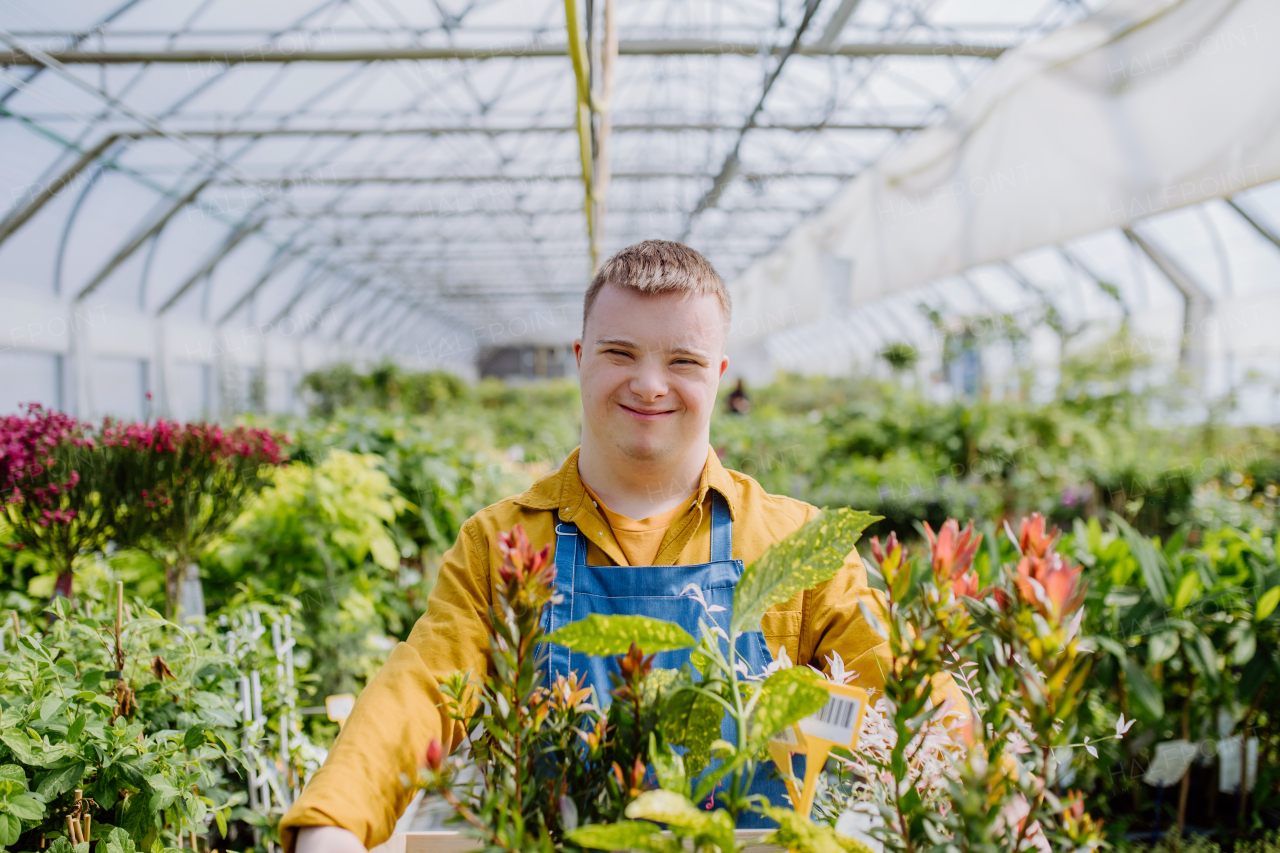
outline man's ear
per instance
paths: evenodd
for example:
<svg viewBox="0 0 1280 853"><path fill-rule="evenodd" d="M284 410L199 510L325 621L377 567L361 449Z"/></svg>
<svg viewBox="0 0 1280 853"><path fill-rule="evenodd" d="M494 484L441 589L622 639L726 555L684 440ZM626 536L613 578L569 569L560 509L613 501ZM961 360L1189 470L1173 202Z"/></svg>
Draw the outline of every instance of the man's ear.
<svg viewBox="0 0 1280 853"><path fill-rule="evenodd" d="M583 351L583 340L580 338L574 340L573 348L578 370L580 373Z"/></svg>

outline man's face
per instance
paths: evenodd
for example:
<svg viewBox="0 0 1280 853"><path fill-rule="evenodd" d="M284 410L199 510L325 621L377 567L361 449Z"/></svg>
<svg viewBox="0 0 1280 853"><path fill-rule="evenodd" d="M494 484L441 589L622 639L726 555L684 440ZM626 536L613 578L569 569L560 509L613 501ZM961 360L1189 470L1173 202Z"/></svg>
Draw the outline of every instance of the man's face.
<svg viewBox="0 0 1280 853"><path fill-rule="evenodd" d="M598 294L587 321L583 338L575 342L584 410L584 426L603 446L612 446L633 460L659 463L680 458L692 445L705 443L719 381L729 362L723 353L724 331L720 302L713 294L689 299L682 294L648 295L606 284Z"/></svg>

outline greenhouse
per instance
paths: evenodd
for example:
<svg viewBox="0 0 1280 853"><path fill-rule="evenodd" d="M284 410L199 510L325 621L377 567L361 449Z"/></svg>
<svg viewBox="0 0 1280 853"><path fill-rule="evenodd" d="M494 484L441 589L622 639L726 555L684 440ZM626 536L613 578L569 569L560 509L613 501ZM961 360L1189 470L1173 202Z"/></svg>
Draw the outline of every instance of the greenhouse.
<svg viewBox="0 0 1280 853"><path fill-rule="evenodd" d="M276 0L74 0L53 5L13 0L0 12L0 676L0 853L592 851L1280 851L1280 36L1280 5L1270 0L564 0Z"/></svg>

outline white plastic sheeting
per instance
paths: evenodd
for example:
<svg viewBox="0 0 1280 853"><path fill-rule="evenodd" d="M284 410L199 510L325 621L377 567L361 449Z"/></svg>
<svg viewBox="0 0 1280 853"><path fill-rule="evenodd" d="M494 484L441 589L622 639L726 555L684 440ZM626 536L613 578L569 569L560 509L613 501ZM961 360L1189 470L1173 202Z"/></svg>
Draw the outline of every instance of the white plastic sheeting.
<svg viewBox="0 0 1280 853"><path fill-rule="evenodd" d="M905 291L963 270L1240 191L1280 178L1280 3L1268 0L1116 0L1088 18L1008 53L953 108L948 118L855 179L823 212L798 226L779 251L758 260L730 285L741 321L733 329L732 348L745 355L780 328L814 321L846 306Z"/></svg>

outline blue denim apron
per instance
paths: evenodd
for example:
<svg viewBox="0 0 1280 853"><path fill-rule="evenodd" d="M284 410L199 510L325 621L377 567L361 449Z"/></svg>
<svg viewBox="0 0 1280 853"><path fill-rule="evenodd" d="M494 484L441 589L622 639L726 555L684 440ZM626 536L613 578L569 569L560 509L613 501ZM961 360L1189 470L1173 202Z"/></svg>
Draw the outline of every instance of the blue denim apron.
<svg viewBox="0 0 1280 853"><path fill-rule="evenodd" d="M555 566L560 603L551 605L544 614L543 627L549 633L593 613L604 615L640 615L677 623L694 637L700 637L699 622L709 619L699 602L681 592L693 583L701 589L708 606L718 605L725 610L710 615L727 635L732 614L733 594L744 567L742 560L732 559L732 518L723 496L712 490L710 562L696 565L662 566L594 566L586 564L587 539L572 522L556 524ZM599 702L608 703L611 684L608 673L620 671L613 657L595 657L550 643L548 665L550 677L576 671L587 686L594 686ZM754 675L760 674L773 659L760 630L741 635L736 647ZM786 805L784 783L775 776L773 763L765 762L759 766L750 792L767 796L775 805ZM655 653L654 667L677 669L690 660L691 648ZM743 814L739 827L774 827L773 822L754 814ZM726 717L722 724L722 738L736 744L735 724ZM723 651L728 652L727 640L721 640Z"/></svg>

